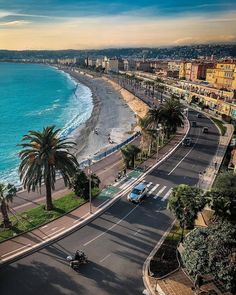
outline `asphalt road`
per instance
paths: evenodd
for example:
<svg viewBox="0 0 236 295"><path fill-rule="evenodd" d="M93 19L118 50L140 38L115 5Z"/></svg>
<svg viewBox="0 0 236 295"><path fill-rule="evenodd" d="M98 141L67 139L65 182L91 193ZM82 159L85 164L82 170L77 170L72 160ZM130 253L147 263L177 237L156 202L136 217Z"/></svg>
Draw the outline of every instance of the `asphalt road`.
<svg viewBox="0 0 236 295"><path fill-rule="evenodd" d="M149 183L149 195L139 206L128 202L125 196L117 202L107 211L88 225L58 242L51 245L10 265L0 269L0 295L36 295L47 294L51 295L68 294L94 294L98 295L103 294L142 294L144 287L142 280L142 268L144 261L155 245L173 222L173 218L166 208L167 199L171 188L181 183L196 185L198 181L199 172L203 172L210 162L216 151L219 137L217 129L208 118L196 119L196 112L190 111L189 118L199 122L199 125L209 127L209 134L202 134L200 127L190 129L190 135L193 140L193 147L181 147L165 162L145 177L145 181ZM77 249L83 249L89 257L90 263L81 267L78 273L69 268L66 257Z"/></svg>

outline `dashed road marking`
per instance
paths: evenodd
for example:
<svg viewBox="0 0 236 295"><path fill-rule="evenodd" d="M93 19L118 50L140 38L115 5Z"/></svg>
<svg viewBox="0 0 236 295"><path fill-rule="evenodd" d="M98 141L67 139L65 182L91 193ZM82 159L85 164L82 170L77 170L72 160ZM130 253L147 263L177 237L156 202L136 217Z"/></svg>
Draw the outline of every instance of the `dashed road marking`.
<svg viewBox="0 0 236 295"><path fill-rule="evenodd" d="M102 258L99 262L101 263L105 261L105 260L111 256L111 254L106 255L103 259Z"/></svg>

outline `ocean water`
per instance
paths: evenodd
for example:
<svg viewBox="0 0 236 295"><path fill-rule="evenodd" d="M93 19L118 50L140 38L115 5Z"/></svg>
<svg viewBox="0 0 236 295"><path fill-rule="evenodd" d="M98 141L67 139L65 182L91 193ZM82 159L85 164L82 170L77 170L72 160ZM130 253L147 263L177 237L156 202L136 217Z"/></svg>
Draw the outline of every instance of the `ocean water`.
<svg viewBox="0 0 236 295"><path fill-rule="evenodd" d="M76 129L91 116L93 106L92 99L92 94L89 88L71 79L69 75L52 67L36 64L0 63L0 181L7 181L19 185L19 178L18 173L19 159L18 154L20 147L16 145L21 142L22 136L28 133L29 130L42 130L43 127L53 125L62 129L61 136L73 136L73 131Z"/></svg>

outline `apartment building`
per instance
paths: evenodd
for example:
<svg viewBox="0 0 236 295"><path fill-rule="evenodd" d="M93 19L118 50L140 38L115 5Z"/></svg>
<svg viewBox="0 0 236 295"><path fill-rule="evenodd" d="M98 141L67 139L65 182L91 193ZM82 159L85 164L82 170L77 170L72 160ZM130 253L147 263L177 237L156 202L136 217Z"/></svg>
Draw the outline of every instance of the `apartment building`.
<svg viewBox="0 0 236 295"><path fill-rule="evenodd" d="M214 69L207 70L206 81L210 83L213 86L220 89L231 89L236 90L236 62L223 62L221 63L217 63Z"/></svg>

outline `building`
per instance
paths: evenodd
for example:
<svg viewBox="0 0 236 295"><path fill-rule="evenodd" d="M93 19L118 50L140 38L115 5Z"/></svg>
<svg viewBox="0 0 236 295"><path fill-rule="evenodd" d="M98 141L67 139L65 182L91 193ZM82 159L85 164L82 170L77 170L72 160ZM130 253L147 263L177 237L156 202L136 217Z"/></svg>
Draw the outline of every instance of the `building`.
<svg viewBox="0 0 236 295"><path fill-rule="evenodd" d="M107 59L105 66L105 70L107 73L110 72L118 73L119 71L119 60L116 58L111 58Z"/></svg>
<svg viewBox="0 0 236 295"><path fill-rule="evenodd" d="M136 61L132 59L127 59L123 61L124 65L124 71L136 71L137 69Z"/></svg>
<svg viewBox="0 0 236 295"><path fill-rule="evenodd" d="M236 62L223 62L221 63L217 63L214 69L207 70L206 80L214 87L221 89L231 89L235 90L236 88Z"/></svg>
<svg viewBox="0 0 236 295"><path fill-rule="evenodd" d="M202 62L183 62L180 64L179 71L179 77L180 79L184 79L189 81L206 80L207 70L213 68L214 66L214 64L209 62L206 63Z"/></svg>

